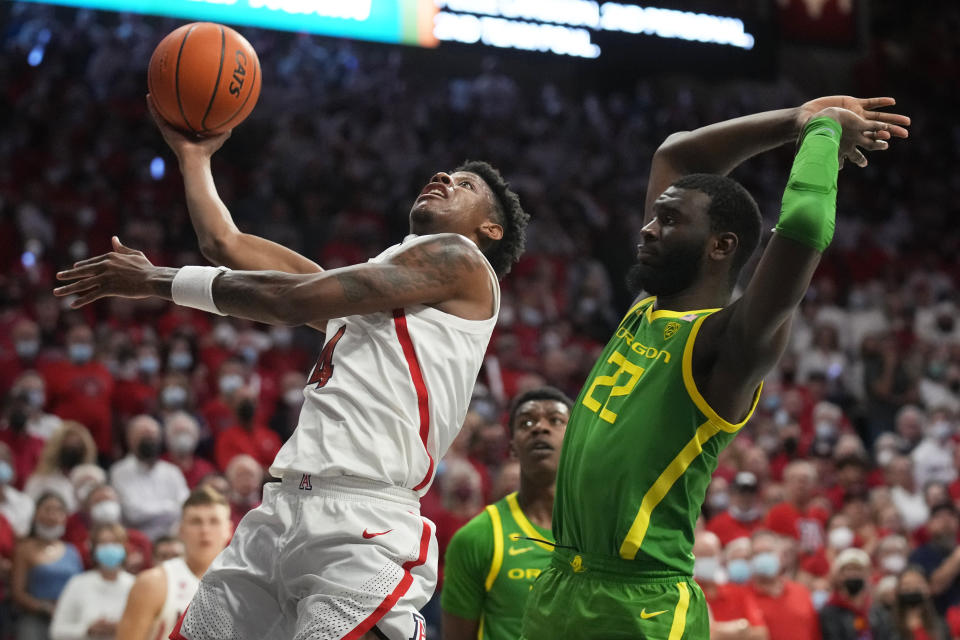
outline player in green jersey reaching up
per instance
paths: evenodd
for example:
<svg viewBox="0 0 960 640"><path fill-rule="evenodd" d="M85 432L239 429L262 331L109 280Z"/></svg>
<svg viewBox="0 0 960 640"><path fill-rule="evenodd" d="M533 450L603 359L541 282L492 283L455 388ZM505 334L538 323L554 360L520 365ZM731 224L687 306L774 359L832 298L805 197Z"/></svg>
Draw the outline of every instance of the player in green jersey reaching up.
<svg viewBox="0 0 960 640"><path fill-rule="evenodd" d="M554 487L562 442L572 401L560 391L551 387L541 387L521 394L515 398L509 418L512 451L520 463L520 489L488 507L454 535L447 549L445 559L445 579L441 596L443 612L442 631L444 640L515 640L519 635L524 608L532 583L549 562L553 539L549 530L554 499Z"/></svg>
<svg viewBox="0 0 960 640"><path fill-rule="evenodd" d="M553 522L556 547L549 566L533 586L522 626L524 640L633 639L672 640L709 638L709 618L703 594L692 579L694 526L718 456L753 413L764 378L785 349L792 317L833 234L838 166L846 159L862 167L867 163L859 149L886 150L890 136L907 137L908 117L874 111L895 101L834 96L811 101L798 108L757 114L670 136L656 152L651 167L641 245L629 279L649 295L629 310L592 370L572 410L559 467ZM799 138L798 151L786 186L778 225L741 299L729 303L737 276L759 242L762 221L756 203L741 185L724 176L746 159Z"/></svg>

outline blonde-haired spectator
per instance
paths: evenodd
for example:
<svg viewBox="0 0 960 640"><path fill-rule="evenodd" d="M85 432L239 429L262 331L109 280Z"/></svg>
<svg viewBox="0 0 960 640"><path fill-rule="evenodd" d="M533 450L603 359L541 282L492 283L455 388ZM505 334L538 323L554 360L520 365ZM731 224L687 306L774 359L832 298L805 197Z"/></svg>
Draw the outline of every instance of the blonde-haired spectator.
<svg viewBox="0 0 960 640"><path fill-rule="evenodd" d="M37 468L27 481L23 492L35 500L47 492L55 492L62 497L68 512L73 514L79 506L75 493L74 487L67 475L76 467L85 464L92 464L96 461L97 450L93 438L88 430L78 422L65 421L59 430L52 435L45 445Z"/></svg>

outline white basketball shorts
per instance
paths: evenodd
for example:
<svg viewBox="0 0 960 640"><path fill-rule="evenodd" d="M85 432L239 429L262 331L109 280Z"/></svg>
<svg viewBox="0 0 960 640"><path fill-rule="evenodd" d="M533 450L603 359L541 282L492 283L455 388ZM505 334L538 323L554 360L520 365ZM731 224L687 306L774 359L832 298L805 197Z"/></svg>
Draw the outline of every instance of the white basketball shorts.
<svg viewBox="0 0 960 640"><path fill-rule="evenodd" d="M312 477L308 474L286 474L282 482L266 484L262 504L241 519L230 545L220 553L204 576L195 596L170 638L178 640L355 640L368 633L391 640L425 640L425 624L418 612L432 596L437 580L437 547L434 524L420 516L418 496L409 490L351 476Z"/></svg>

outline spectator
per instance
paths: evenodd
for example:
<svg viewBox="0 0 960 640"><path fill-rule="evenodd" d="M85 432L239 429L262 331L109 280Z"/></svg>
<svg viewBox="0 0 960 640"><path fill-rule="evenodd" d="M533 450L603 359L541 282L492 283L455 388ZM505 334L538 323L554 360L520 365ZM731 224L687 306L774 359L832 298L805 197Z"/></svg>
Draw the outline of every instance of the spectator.
<svg viewBox="0 0 960 640"><path fill-rule="evenodd" d="M712 638L723 638L731 640L765 640L769 637L762 613L751 591L736 584L722 584L723 574L723 566L721 560L721 546L719 538L709 531L701 531L696 538L693 551L695 557L694 578L703 591L711 614L710 634Z"/></svg>
<svg viewBox="0 0 960 640"><path fill-rule="evenodd" d="M877 547L875 582L885 576L898 576L907 566L909 547L907 540L901 535L891 535L881 539Z"/></svg>
<svg viewBox="0 0 960 640"><path fill-rule="evenodd" d="M108 484L101 484L91 489L82 505L82 508L68 518L64 540L73 544L81 553L86 568L93 567L92 548L89 531L101 525L120 524L122 511L116 490ZM152 545L149 539L141 532L135 529L126 529L125 534L126 555L123 567L133 574L152 565Z"/></svg>
<svg viewBox="0 0 960 640"><path fill-rule="evenodd" d="M171 559L184 556L185 551L183 541L179 538L175 536L162 536L154 542L153 551L153 558L158 565Z"/></svg>
<svg viewBox="0 0 960 640"><path fill-rule="evenodd" d="M216 438L221 432L235 425L238 417L236 410L241 398L241 391L246 386L247 366L241 357L228 357L219 366L217 374L217 395L206 402L201 409L201 417ZM231 325L220 322L217 327L226 327L232 331Z"/></svg>
<svg viewBox="0 0 960 640"><path fill-rule="evenodd" d="M763 522L763 510L760 500L757 477L749 471L740 471L734 478L730 492L730 505L726 510L710 519L706 528L718 536L722 545L726 546L736 538L748 537L755 531L759 529Z"/></svg>
<svg viewBox="0 0 960 640"><path fill-rule="evenodd" d="M251 456L266 469L271 465L282 444L275 432L261 425L257 418L256 396L251 389L244 389L239 392L236 407L237 423L217 434L214 451L214 461L219 469L226 470L228 464L236 455L243 454Z"/></svg>
<svg viewBox="0 0 960 640"><path fill-rule="evenodd" d="M960 603L960 547L957 543L957 538L960 531L960 517L955 506L949 500L933 507L926 528L929 535L929 542L915 549L909 558L909 562L922 568L930 580L930 589L938 612L943 615L947 609Z"/></svg>
<svg viewBox="0 0 960 640"><path fill-rule="evenodd" d="M189 489L195 488L202 478L210 473L215 471L215 467L208 461L195 455L199 437L199 427L195 418L184 411L177 411L167 416L164 421L164 427L167 451L163 458L178 467L182 473Z"/></svg>
<svg viewBox="0 0 960 640"><path fill-rule="evenodd" d="M35 370L26 370L18 376L10 388L10 396L19 401L19 405L25 413L26 417L24 432L44 442L61 426L62 420L57 416L43 411L47 401L46 386L43 377ZM25 473L23 478L30 474Z"/></svg>
<svg viewBox="0 0 960 640"><path fill-rule="evenodd" d="M278 435L281 441L286 441L293 432L298 423L301 408L304 402L304 389L307 381L304 373L297 371L287 371L280 379L280 396L270 421L270 426Z"/></svg>
<svg viewBox="0 0 960 640"><path fill-rule="evenodd" d="M60 429L52 435L45 445L37 468L27 481L23 492L35 500L44 493L52 491L60 494L69 513L73 513L78 507L74 487L67 475L78 465L93 463L96 457L96 445L88 430L81 424L66 420Z"/></svg>
<svg viewBox="0 0 960 640"><path fill-rule="evenodd" d="M732 540L724 549L724 560L726 569L727 577L731 583L742 585L748 585L752 574L751 562L752 554L752 545L751 538L747 537L743 537Z"/></svg>
<svg viewBox="0 0 960 640"><path fill-rule="evenodd" d="M957 478L957 471L953 464L953 456L956 446L953 440L954 429L947 413L943 411L938 411L931 414L931 419L925 423L924 437L911 454L914 470L915 486L924 487L931 482L949 484Z"/></svg>
<svg viewBox="0 0 960 640"><path fill-rule="evenodd" d="M111 639L115 637L117 624L122 614L130 590L134 581L134 576L123 569L126 552L126 535L122 526L116 523L96 525L90 537L94 568L71 578L67 583L56 605L50 628L50 640L86 640Z"/></svg>
<svg viewBox="0 0 960 640"><path fill-rule="evenodd" d="M112 423L112 406L114 382L109 370L95 356L93 333L90 327L84 324L72 326L66 336L68 360L50 363L40 369L46 381L51 411L65 420L72 420L84 425L93 437L97 451L106 458L113 456Z"/></svg>
<svg viewBox="0 0 960 640"><path fill-rule="evenodd" d="M837 555L831 566L832 593L829 600L820 611L820 621L823 640L858 640L864 637L870 637L870 631L875 622L869 615L871 590L869 580L871 565L869 555L861 549L849 548Z"/></svg>
<svg viewBox="0 0 960 640"><path fill-rule="evenodd" d="M16 479L19 479L18 488L22 488L22 484L33 472L38 464L44 445L44 441L29 431L31 416L41 412L31 409L31 394L22 390L12 389L4 412L0 434L0 443L5 444L15 454L12 461ZM36 374L27 372L25 381L18 379L18 382L30 384L30 378L37 378Z"/></svg>
<svg viewBox="0 0 960 640"><path fill-rule="evenodd" d="M883 629L886 633L877 633L874 637L878 640L949 640L950 636L949 630L941 617L937 612L932 601L929 585L923 571L918 568L912 567L901 573L896 583L893 613L889 629Z"/></svg>
<svg viewBox="0 0 960 640"><path fill-rule="evenodd" d="M14 347L14 352L6 355L0 359L0 389L9 389L14 384L14 380L26 371L36 369L48 359L42 352L42 345L39 327L34 321L27 318L20 318L13 326L10 334Z"/></svg>
<svg viewBox="0 0 960 640"><path fill-rule="evenodd" d="M776 534L768 531L758 531L752 537L753 555L751 562L752 577L751 588L763 615L771 638L777 640L819 640L821 636L817 613L814 608L809 590L801 584L787 578L783 569L783 545Z"/></svg>
<svg viewBox="0 0 960 640"><path fill-rule="evenodd" d="M78 505L82 506L91 491L96 487L106 483L107 479L106 472L100 467L95 464L83 464L77 466L72 469L69 475L69 479L73 488L73 493Z"/></svg>
<svg viewBox="0 0 960 640"><path fill-rule="evenodd" d="M110 482L119 495L125 524L140 530L151 539L172 532L178 520L182 503L189 494L185 479L179 469L171 463L159 459L160 449L160 428L156 420L148 416L138 416L131 419L127 426L127 441L130 453L110 468Z"/></svg>
<svg viewBox="0 0 960 640"><path fill-rule="evenodd" d="M925 523L929 516L929 510L922 494L916 490L915 478L911 457L900 455L891 459L886 468L886 476L887 482L890 487L890 496L908 530L913 531Z"/></svg>
<svg viewBox="0 0 960 640"><path fill-rule="evenodd" d="M919 444L923 438L926 430L925 425L926 421L926 417L923 411L915 405L908 405L903 407L896 413L895 424L896 433L902 438L908 452L912 452Z"/></svg>
<svg viewBox="0 0 960 640"><path fill-rule="evenodd" d="M0 638L7 638L11 636L12 616L9 604L9 589L14 552L16 546L17 536L4 516L0 515Z"/></svg>
<svg viewBox="0 0 960 640"><path fill-rule="evenodd" d="M822 547L824 542L823 528L830 513L812 503L815 494L817 483L816 471L811 463L802 460L789 463L784 472L784 480L785 500L771 507L765 519L765 528L779 534L792 537L799 541L801 553L813 553Z"/></svg>
<svg viewBox="0 0 960 640"><path fill-rule="evenodd" d="M14 488L15 473L11 451L6 444L0 442L0 514L6 519L18 538L28 534L34 511L34 502L30 497Z"/></svg>
<svg viewBox="0 0 960 640"><path fill-rule="evenodd" d="M232 459L227 466L225 474L231 489L227 495L231 510L231 518L235 527L246 513L260 504L262 496L262 488L264 477L263 467L253 458L245 454L239 454Z"/></svg>
<svg viewBox="0 0 960 640"><path fill-rule="evenodd" d="M65 503L58 493L45 493L38 499L30 534L18 543L14 553L11 578L12 598L20 613L17 622L16 636L18 640L45 640L57 600L69 579L83 571L82 560L77 550L71 545L62 541L67 515Z"/></svg>

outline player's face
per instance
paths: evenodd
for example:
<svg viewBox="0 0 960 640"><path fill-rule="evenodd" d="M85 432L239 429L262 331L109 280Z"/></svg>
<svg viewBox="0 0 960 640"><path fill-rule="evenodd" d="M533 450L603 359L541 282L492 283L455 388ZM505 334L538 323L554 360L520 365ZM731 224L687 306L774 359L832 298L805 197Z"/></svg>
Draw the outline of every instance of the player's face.
<svg viewBox="0 0 960 640"><path fill-rule="evenodd" d="M690 288L699 277L710 232L708 213L711 198L699 190L681 189L671 186L658 197L652 208L652 215L642 230L642 242L638 247L637 261L628 274L628 285L634 294L644 291L657 296L671 296Z"/></svg>
<svg viewBox="0 0 960 640"><path fill-rule="evenodd" d="M469 236L486 221L490 219L494 208L494 195L483 179L471 172L457 172L450 174L439 172L433 176L414 202L409 215L411 233L419 235L450 232Z"/></svg>
<svg viewBox="0 0 960 640"><path fill-rule="evenodd" d="M522 475L528 471L546 469L555 473L558 466L563 438L569 417L569 410L564 403L553 400L532 400L521 404L514 417L511 446L519 461Z"/></svg>
<svg viewBox="0 0 960 640"><path fill-rule="evenodd" d="M227 544L232 534L232 525L229 508L223 505L213 504L187 507L184 511L180 526L180 537L184 544L185 554L188 558L208 558L212 560Z"/></svg>

